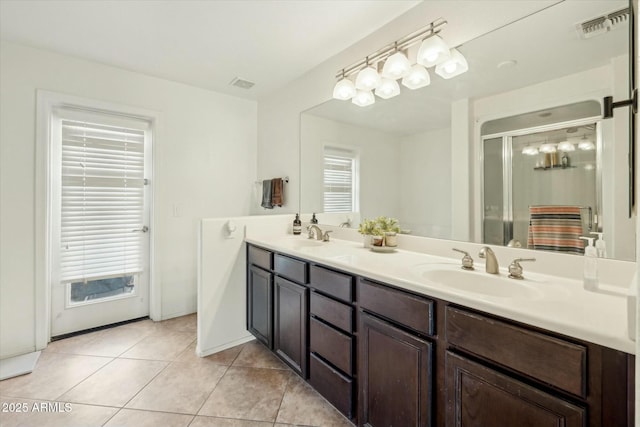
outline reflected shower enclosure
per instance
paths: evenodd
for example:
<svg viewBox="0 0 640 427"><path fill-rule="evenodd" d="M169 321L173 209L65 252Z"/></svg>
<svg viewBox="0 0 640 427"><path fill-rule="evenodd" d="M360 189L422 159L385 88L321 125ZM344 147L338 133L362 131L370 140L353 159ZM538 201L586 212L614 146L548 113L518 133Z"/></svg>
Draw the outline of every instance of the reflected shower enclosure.
<svg viewBox="0 0 640 427"><path fill-rule="evenodd" d="M501 245L520 245L524 248L532 246L530 233L531 209L540 206L555 207L559 210L572 209L579 214L583 229L576 231L574 238L579 235L594 237L591 232L602 231L601 218L600 140L599 121L593 117L570 120L559 123L544 124L515 130L511 129L482 137L483 163L483 243ZM506 124L491 123L487 128L491 130L492 126L502 127Z"/></svg>

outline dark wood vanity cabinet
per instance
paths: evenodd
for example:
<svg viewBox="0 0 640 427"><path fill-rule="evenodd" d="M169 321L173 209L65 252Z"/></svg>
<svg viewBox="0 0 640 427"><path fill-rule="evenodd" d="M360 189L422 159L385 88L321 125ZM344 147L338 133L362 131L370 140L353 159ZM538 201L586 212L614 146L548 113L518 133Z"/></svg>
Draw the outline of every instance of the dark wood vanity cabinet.
<svg viewBox="0 0 640 427"><path fill-rule="evenodd" d="M310 318L309 339L310 361L309 383L349 419L354 417L355 389L354 391L356 364L355 355L356 353L354 331L353 284L354 280L353 276L312 264L310 268Z"/></svg>
<svg viewBox="0 0 640 427"><path fill-rule="evenodd" d="M274 351L295 371L305 379L307 376L307 312L308 290L305 286L300 285L280 277L276 277L274 281Z"/></svg>
<svg viewBox="0 0 640 427"><path fill-rule="evenodd" d="M256 338L266 346L271 349L273 348L272 320L273 286L273 274L260 266L252 263L256 258L252 254L259 254L271 258L271 253L263 254L268 251L250 247L248 259L247 278L247 330L253 334ZM255 252L258 250L262 252Z"/></svg>
<svg viewBox="0 0 640 427"><path fill-rule="evenodd" d="M359 346L358 350L359 382L359 424L363 426L380 427L396 426L415 427L427 427L433 425L433 351L434 343L418 334L429 335L433 330L433 301L360 279L358 285L359 326L358 331Z"/></svg>
<svg viewBox="0 0 640 427"><path fill-rule="evenodd" d="M247 245L247 328L341 412L359 426L380 427L501 427L505 426L532 427L630 427L634 425L634 356L615 350L363 278L257 247Z"/></svg>

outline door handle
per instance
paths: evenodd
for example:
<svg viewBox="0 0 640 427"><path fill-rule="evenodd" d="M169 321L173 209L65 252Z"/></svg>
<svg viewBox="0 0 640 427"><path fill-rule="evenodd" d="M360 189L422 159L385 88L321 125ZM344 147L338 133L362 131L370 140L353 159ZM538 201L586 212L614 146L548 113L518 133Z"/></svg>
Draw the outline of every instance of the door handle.
<svg viewBox="0 0 640 427"><path fill-rule="evenodd" d="M134 229L130 231L132 232L141 232L145 233L148 232L149 229L150 228L146 225L139 229Z"/></svg>

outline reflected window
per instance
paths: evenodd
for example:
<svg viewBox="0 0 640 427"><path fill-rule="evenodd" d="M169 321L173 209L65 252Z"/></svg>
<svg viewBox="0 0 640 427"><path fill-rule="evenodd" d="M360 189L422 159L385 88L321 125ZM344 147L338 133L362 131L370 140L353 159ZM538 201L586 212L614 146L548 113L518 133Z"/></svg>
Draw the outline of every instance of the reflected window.
<svg viewBox="0 0 640 427"><path fill-rule="evenodd" d="M324 151L323 182L323 204L324 212L350 212L357 211L357 154L355 151L339 148L325 146Z"/></svg>

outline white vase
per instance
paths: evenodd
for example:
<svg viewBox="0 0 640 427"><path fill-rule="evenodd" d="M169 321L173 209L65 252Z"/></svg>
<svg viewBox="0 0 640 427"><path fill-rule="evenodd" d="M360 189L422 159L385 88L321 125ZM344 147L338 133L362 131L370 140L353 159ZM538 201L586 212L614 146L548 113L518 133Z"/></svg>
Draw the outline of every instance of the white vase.
<svg viewBox="0 0 640 427"><path fill-rule="evenodd" d="M373 236L368 234L364 234L363 237L363 239L364 247L368 249L371 248L372 244L372 240Z"/></svg>

